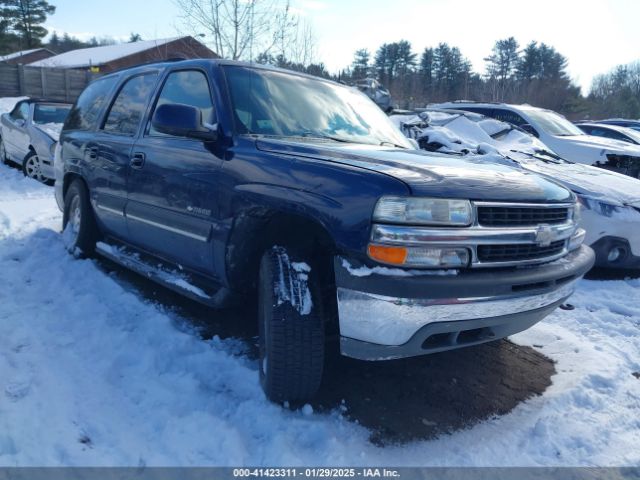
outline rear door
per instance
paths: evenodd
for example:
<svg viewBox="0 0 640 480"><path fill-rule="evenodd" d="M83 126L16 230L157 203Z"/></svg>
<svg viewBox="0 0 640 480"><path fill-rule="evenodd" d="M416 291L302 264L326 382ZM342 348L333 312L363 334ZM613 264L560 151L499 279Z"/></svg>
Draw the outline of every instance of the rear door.
<svg viewBox="0 0 640 480"><path fill-rule="evenodd" d="M170 136L156 131L148 120L143 136L136 143L131 154L135 161L130 170L126 216L131 239L138 245L167 259L214 277L214 248L218 241L216 236L218 216L219 171L223 161L214 143L195 139ZM216 116L207 72L199 69L172 69L166 75L148 119L152 119L156 106L169 103L190 105L200 109L203 122L214 124Z"/></svg>
<svg viewBox="0 0 640 480"><path fill-rule="evenodd" d="M91 166L92 201L99 219L109 232L125 239L128 237L124 215L127 198L127 183L135 138L139 131L158 78L158 71L150 71L127 78L121 85L102 122L98 129L84 147L85 162Z"/></svg>

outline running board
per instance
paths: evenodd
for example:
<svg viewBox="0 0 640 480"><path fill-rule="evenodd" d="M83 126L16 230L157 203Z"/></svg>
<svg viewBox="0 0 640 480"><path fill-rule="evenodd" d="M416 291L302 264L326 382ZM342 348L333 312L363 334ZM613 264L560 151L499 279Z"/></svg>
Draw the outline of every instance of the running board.
<svg viewBox="0 0 640 480"><path fill-rule="evenodd" d="M202 284L205 282L197 282L192 276L185 272L176 270L166 263L153 257L153 264L142 257L144 255L125 246L117 246L99 241L96 245L96 253L161 285L171 290L198 302L213 307L221 307L225 305L230 296L228 289L221 287L217 289Z"/></svg>

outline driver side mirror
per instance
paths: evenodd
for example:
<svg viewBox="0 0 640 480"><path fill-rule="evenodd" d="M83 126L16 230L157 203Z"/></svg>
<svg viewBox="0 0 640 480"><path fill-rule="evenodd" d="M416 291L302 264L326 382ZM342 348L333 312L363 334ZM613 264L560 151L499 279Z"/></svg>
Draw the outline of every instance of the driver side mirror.
<svg viewBox="0 0 640 480"><path fill-rule="evenodd" d="M151 122L153 128L162 133L174 136L198 139L205 141L217 141L217 124L210 125L202 123L202 112L197 108L189 105L179 104L164 104L157 107Z"/></svg>
<svg viewBox="0 0 640 480"><path fill-rule="evenodd" d="M15 124L19 127L24 127L26 125L26 121L24 119L20 118L19 118L15 120Z"/></svg>

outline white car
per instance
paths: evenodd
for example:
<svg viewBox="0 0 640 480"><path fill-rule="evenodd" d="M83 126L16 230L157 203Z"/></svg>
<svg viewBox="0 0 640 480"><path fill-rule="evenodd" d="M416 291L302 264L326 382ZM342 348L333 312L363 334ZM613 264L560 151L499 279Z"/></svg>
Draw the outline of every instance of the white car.
<svg viewBox="0 0 640 480"><path fill-rule="evenodd" d="M563 158L572 162L596 166L637 178L640 176L640 146L631 144L623 141L588 135L561 115L553 111L526 105L519 105L484 103L458 101L435 105L433 107L468 111L477 113L516 125L540 139L544 144Z"/></svg>
<svg viewBox="0 0 640 480"><path fill-rule="evenodd" d="M480 161L514 164L560 183L577 194L582 206L581 227L586 230L585 242L596 251L596 267L640 269L640 180L628 176L594 167L568 162L547 149L539 140L509 124L472 113L460 111L428 109L417 114L407 115L392 115L391 119L405 135L417 141L421 148L452 154L473 156Z"/></svg>

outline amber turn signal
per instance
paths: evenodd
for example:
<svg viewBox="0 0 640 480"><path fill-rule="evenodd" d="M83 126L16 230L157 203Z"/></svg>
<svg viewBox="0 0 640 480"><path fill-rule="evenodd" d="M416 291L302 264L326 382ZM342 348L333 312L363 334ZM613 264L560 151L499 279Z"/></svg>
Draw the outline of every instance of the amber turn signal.
<svg viewBox="0 0 640 480"><path fill-rule="evenodd" d="M405 263L408 253L405 247L377 245L370 245L368 247L368 253L371 258L387 264L403 265Z"/></svg>

